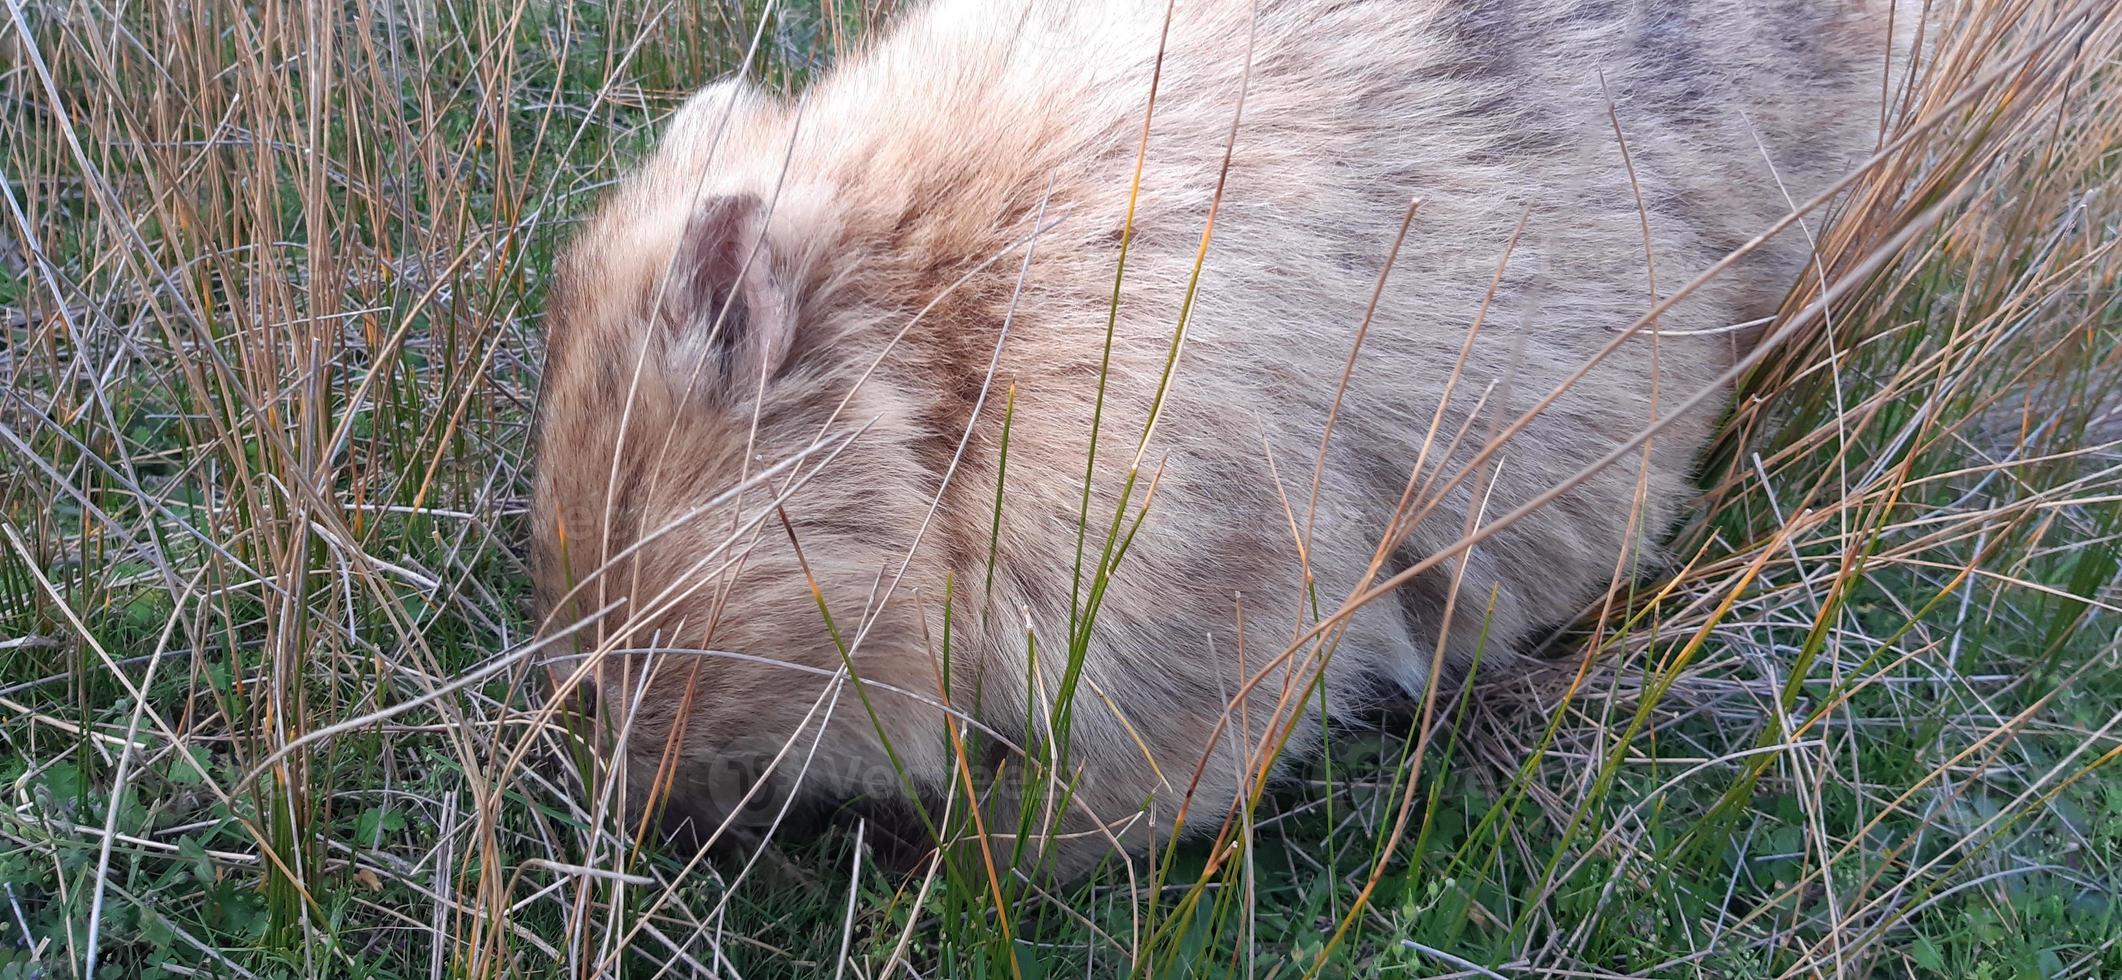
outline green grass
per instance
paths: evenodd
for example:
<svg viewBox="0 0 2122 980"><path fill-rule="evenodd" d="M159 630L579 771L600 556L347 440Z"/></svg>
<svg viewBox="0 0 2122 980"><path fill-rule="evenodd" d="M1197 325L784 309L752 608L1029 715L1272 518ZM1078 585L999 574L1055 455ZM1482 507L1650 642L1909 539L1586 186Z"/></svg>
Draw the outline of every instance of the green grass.
<svg viewBox="0 0 2122 980"><path fill-rule="evenodd" d="M0 746L0 977L97 976L914 976L2101 977L2122 975L2122 587L2122 232L2121 16L2094 2L1974 3L1911 111L1911 139L1883 156L1820 237L1819 274L1793 288L1786 343L1752 377L1703 478L1708 504L1659 579L1624 584L1537 671L1440 697L1429 729L1400 714L1337 731L1332 753L1246 811L1236 851L1193 842L1129 880L1113 872L1061 895L989 878L975 861L937 861L909 879L877 871L847 831L740 861L656 852L597 806L601 775L554 729L524 658L526 448L544 279L555 243L690 88L739 62L756 31L766 83L790 86L852 44L876 14L848 4L735 7L715 2L218 4L167 10L8 0L0 26ZM1123 516L1088 515L1091 565Z"/></svg>

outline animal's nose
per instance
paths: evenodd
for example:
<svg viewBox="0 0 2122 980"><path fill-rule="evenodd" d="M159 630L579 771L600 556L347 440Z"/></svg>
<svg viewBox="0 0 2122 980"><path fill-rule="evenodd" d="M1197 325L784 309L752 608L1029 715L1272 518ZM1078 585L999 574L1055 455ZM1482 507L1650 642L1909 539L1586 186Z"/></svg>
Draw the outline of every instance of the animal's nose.
<svg viewBox="0 0 2122 980"><path fill-rule="evenodd" d="M550 697L563 712L582 717L593 717L599 700L597 679L593 671L583 671L583 661L578 657L564 657L547 664L546 669Z"/></svg>

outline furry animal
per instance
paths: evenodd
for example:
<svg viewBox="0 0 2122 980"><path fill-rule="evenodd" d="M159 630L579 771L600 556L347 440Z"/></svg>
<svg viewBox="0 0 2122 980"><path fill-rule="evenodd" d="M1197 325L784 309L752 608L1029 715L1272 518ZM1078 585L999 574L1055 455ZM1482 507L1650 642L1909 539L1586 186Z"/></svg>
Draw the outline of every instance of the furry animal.
<svg viewBox="0 0 2122 980"><path fill-rule="evenodd" d="M790 98L732 80L708 86L671 119L656 151L590 218L557 269L537 441L533 562L547 633L573 644L550 668L562 687L593 693L633 812L655 805L700 831L773 822L787 801L863 801L940 822L952 792L975 787L991 838L1022 836L1065 874L1190 828L1215 829L1252 788L1321 737L1318 717L1424 691L1434 668L1507 670L1514 643L1577 616L1604 586L1646 560L1689 496L1689 473L1715 422L1716 399L1676 412L1718 379L1806 265L1806 238L1785 233L1630 333L1662 299L1841 177L1876 145L1886 80L1916 15L1885 0L1176 0L936 0ZM1391 594L1344 611L1346 600L1417 567ZM1539 507L1455 553L1468 533L1534 503Z"/></svg>

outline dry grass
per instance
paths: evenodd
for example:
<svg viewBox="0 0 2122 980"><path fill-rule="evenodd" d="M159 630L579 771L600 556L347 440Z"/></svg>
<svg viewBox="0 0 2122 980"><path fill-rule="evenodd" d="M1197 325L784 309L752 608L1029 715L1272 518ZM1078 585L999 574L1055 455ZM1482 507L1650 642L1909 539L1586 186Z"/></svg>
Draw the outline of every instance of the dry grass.
<svg viewBox="0 0 2122 980"><path fill-rule="evenodd" d="M1159 864L1155 888L1110 878L1069 896L998 885L949 861L907 881L878 874L844 838L742 863L653 852L611 813L596 768L574 756L530 679L521 521L541 282L553 240L690 86L738 62L757 37L768 82L790 85L881 16L847 3L765 10L704 0L194 5L0 0L0 744L0 975L968 975L2099 976L2122 975L2122 690L2117 543L2122 527L2122 13L2106 0L1974 0L1961 6L1878 156L1831 216L1815 210L1786 230L1819 243L1815 273L1797 285L1704 477L1710 503L1662 578L1623 585L1555 646L1551 668L1436 702L1431 724L1349 733L1311 778L1233 824L1242 852L1192 847Z"/></svg>

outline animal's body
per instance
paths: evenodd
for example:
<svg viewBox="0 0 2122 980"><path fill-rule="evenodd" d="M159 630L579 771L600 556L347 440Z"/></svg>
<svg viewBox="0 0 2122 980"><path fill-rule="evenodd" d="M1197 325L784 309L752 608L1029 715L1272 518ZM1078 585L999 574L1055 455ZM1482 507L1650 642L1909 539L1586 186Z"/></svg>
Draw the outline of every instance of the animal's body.
<svg viewBox="0 0 2122 980"><path fill-rule="evenodd" d="M1689 496L1689 474L1717 416L1713 397L1584 480L1578 476L1725 374L1749 333L1724 328L1770 314L1809 254L1798 230L1759 248L1556 390L1673 291L1846 173L1875 146L1890 50L1886 0L1177 1L1134 0L948 0L914 11L794 99L718 83L677 113L652 158L595 214L564 260L552 309L534 510L538 586L553 629L610 606L577 645L593 665L577 673L615 718L636 804L660 780L678 812L713 818L734 805L718 767L776 762L775 785L828 801L881 792L938 800L962 782L939 700L1018 746L1045 739L1096 568L1116 525L1127 542L1081 649L1068 761L1081 772L1071 813L1154 816L1116 829L1130 843L1183 821L1220 825L1270 729L1295 719L1291 757L1318 737L1316 714L1423 690L1434 662L1496 669L1530 632L1566 622L1653 547ZM1304 636L1346 599L1560 486L1554 499L1328 630L1322 697L1301 686L1322 661ZM1380 546L1414 474L1420 521ZM729 491L823 439L828 445L730 500ZM868 697L837 681L846 647ZM1497 453L1479 451L1552 394ZM1385 264L1413 200L1421 199L1389 274ZM1082 484L1095 432L1086 533Z"/></svg>

